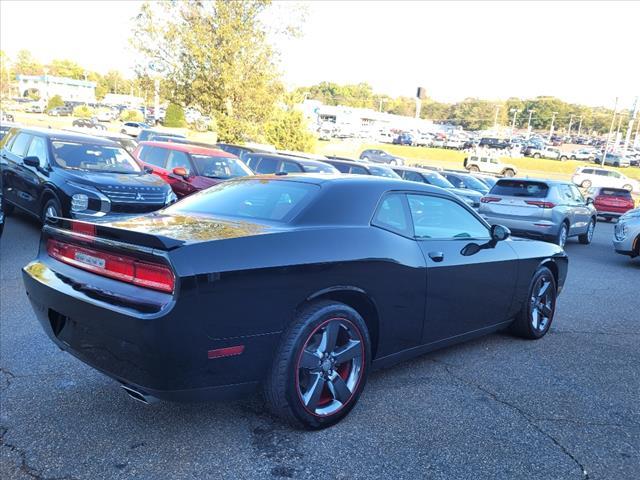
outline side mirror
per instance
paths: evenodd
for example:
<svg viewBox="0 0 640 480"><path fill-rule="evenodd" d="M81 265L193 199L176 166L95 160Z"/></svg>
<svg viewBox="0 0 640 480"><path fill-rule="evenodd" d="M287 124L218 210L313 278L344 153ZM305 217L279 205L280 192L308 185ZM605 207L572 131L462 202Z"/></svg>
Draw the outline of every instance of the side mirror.
<svg viewBox="0 0 640 480"><path fill-rule="evenodd" d="M589 205L594 204L594 199L592 197L588 197L586 200L586 204Z"/></svg>
<svg viewBox="0 0 640 480"><path fill-rule="evenodd" d="M509 238L511 234L510 230L506 227L498 224L491 226L491 239L496 242L503 241Z"/></svg>
<svg viewBox="0 0 640 480"><path fill-rule="evenodd" d="M182 178L186 179L189 177L189 170L183 167L177 167L173 169L172 173L177 176L184 177Z"/></svg>
<svg viewBox="0 0 640 480"><path fill-rule="evenodd" d="M38 168L40 165L40 161L38 157L34 156L28 156L23 158L23 163L27 166Z"/></svg>
<svg viewBox="0 0 640 480"><path fill-rule="evenodd" d="M153 174L154 172L153 168L149 167L150 166L145 166L143 169L144 172L148 174Z"/></svg>

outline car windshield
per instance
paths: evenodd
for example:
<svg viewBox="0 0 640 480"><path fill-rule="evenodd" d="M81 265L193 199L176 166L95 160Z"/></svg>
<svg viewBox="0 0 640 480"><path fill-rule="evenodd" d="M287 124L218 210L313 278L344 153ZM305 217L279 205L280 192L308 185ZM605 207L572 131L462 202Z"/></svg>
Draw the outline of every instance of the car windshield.
<svg viewBox="0 0 640 480"><path fill-rule="evenodd" d="M390 178L402 178L394 172L391 168L380 166L370 166L369 169L371 175Z"/></svg>
<svg viewBox="0 0 640 480"><path fill-rule="evenodd" d="M280 180L262 180L240 180L224 182L188 197L166 209L168 213L209 215L225 217L284 222L288 222L308 204L313 197L321 188L317 185L299 182Z"/></svg>
<svg viewBox="0 0 640 480"><path fill-rule="evenodd" d="M523 197L528 197L543 198L547 196L549 188L547 184L540 182L512 180L499 180L492 188L489 193L492 195L497 195Z"/></svg>
<svg viewBox="0 0 640 480"><path fill-rule="evenodd" d="M623 189L609 188L602 188L599 193L599 195L607 196L622 197L631 199L632 198L631 193L627 190Z"/></svg>
<svg viewBox="0 0 640 480"><path fill-rule="evenodd" d="M88 143L70 141L54 140L52 143L55 162L61 167L67 169L94 171L114 173L137 173L141 172L141 168L129 154L125 149L119 146L103 145L99 145Z"/></svg>
<svg viewBox="0 0 640 480"><path fill-rule="evenodd" d="M253 173L245 164L236 158L195 154L190 154L193 160L197 171L201 176L220 179L225 179L243 176L252 175Z"/></svg>
<svg viewBox="0 0 640 480"><path fill-rule="evenodd" d="M435 172L432 173L424 174L429 184L443 188L449 189L454 188L454 185L441 175Z"/></svg>

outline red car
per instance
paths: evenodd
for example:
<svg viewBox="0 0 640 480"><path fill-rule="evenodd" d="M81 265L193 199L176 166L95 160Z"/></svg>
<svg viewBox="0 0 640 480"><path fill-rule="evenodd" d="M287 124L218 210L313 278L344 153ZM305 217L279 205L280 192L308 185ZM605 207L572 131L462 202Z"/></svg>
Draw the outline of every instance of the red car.
<svg viewBox="0 0 640 480"><path fill-rule="evenodd" d="M634 201L629 191L625 189L606 187L594 187L589 190L587 196L592 199L597 212L598 216L604 217L606 221L619 217L628 211L634 208Z"/></svg>
<svg viewBox="0 0 640 480"><path fill-rule="evenodd" d="M210 187L228 179L242 176L253 175L252 171L241 161L233 155L221 150L189 144L149 141L139 143L133 155L143 166L152 169L154 174L159 176L169 183L178 197L183 197L203 189Z"/></svg>

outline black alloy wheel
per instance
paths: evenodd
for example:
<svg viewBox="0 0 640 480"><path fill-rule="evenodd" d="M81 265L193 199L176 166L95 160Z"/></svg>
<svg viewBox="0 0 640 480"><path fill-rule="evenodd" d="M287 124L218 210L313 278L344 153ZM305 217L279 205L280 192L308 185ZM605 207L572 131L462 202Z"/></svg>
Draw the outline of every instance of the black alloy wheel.
<svg viewBox="0 0 640 480"><path fill-rule="evenodd" d="M355 310L339 302L321 301L310 306L303 311L284 334L264 390L268 406L276 414L295 425L313 429L325 428L338 422L352 409L364 387L370 364L370 341L365 322Z"/></svg>
<svg viewBox="0 0 640 480"><path fill-rule="evenodd" d="M557 296L557 288L555 278L552 273L548 268L543 266L537 269L532 279L527 297L521 310L512 324L511 329L513 333L521 337L529 339L541 339L548 331L554 318Z"/></svg>

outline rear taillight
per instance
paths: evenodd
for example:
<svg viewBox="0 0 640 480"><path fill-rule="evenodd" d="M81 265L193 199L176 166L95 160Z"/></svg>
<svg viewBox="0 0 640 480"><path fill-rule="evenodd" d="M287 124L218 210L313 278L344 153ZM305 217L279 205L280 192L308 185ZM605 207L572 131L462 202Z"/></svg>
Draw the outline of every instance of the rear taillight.
<svg viewBox="0 0 640 480"><path fill-rule="evenodd" d="M49 256L67 264L107 277L151 289L172 293L175 285L175 278L170 268L166 265L147 262L128 256L108 253L55 240L50 238L47 242L47 252Z"/></svg>
<svg viewBox="0 0 640 480"><path fill-rule="evenodd" d="M525 200L526 204L536 206L542 208L548 208L550 209L555 207L555 204L551 202L539 201L526 201Z"/></svg>
<svg viewBox="0 0 640 480"><path fill-rule="evenodd" d="M500 202L501 200L501 198L497 197L492 197L484 196L486 197L482 197L480 201L483 203L487 203Z"/></svg>

